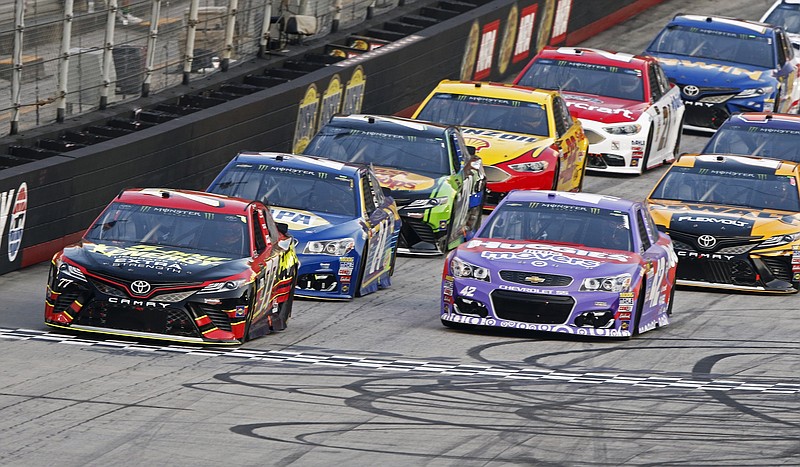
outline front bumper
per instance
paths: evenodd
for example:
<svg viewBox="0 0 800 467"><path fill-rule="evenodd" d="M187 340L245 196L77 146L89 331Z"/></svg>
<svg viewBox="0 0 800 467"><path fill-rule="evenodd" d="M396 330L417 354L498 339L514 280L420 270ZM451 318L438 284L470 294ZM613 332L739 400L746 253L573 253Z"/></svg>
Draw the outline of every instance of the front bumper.
<svg viewBox="0 0 800 467"><path fill-rule="evenodd" d="M684 124L684 129L712 133L716 131L728 117L736 113L749 112L765 112L772 111L774 107L774 102L762 97L749 99L745 98L734 98L736 91L727 91L721 94L704 94L702 91L696 100L689 100L684 95L683 100L685 105Z"/></svg>
<svg viewBox="0 0 800 467"><path fill-rule="evenodd" d="M298 273L298 279L294 296L306 298L342 300L352 299L355 295L358 286L357 281L360 263L355 256L347 256L341 257L326 255L319 255L299 254L300 267Z"/></svg>
<svg viewBox="0 0 800 467"><path fill-rule="evenodd" d="M675 248L679 259L677 268L676 281L677 285L707 288L715 288L747 292L796 293L800 290L800 250L795 250L794 255L776 255L704 253L693 250Z"/></svg>
<svg viewBox="0 0 800 467"><path fill-rule="evenodd" d="M580 292L568 288L524 287L508 284L476 285L479 281L460 279L445 276L442 283L441 320L449 322L478 326L509 328L578 335L612 337L631 337L635 310L633 294L625 294L602 292ZM466 288L471 294L468 298L459 293ZM669 324L665 315L659 325Z"/></svg>
<svg viewBox="0 0 800 467"><path fill-rule="evenodd" d="M612 135L602 130L603 125L598 122L581 119L584 129L591 141L598 141L589 145L586 170L590 171L629 174L639 174L643 170L642 166L647 149L646 145L648 137L649 126L644 126L640 132L630 135Z"/></svg>
<svg viewBox="0 0 800 467"><path fill-rule="evenodd" d="M517 189L529 189L548 190L553 188L554 182L554 168L548 168L542 172L532 173L516 172L506 168L494 166L486 166L485 169L487 174L486 195L484 208L488 209L492 209L511 191Z"/></svg>

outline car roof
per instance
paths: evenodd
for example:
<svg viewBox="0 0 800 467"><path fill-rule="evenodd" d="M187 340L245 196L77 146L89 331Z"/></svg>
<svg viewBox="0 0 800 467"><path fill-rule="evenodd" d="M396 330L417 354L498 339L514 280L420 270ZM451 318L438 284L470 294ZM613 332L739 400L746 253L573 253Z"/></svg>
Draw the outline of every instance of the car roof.
<svg viewBox="0 0 800 467"><path fill-rule="evenodd" d="M349 115L336 115L324 126L329 126L360 130L366 132L373 131L406 136L413 136L431 138L442 137L445 131L449 128L456 128L454 126L421 121L405 118L379 115L357 114Z"/></svg>
<svg viewBox="0 0 800 467"><path fill-rule="evenodd" d="M199 191L164 188L132 188L121 191L113 201L138 205L154 206L175 209L180 209L222 214L233 214L240 215L247 212L247 207L254 201Z"/></svg>
<svg viewBox="0 0 800 467"><path fill-rule="evenodd" d="M794 162L762 157L722 154L683 154L673 163L672 167L688 167L705 168L718 170L722 169L739 172L759 174L758 173L782 175L797 175L800 164Z"/></svg>
<svg viewBox="0 0 800 467"><path fill-rule="evenodd" d="M722 16L702 15L677 14L669 24L672 25L680 25L694 27L700 27L704 29L710 29L727 32L740 33L755 34L763 36L771 36L773 31L780 28L777 26L756 21L739 19Z"/></svg>
<svg viewBox="0 0 800 467"><path fill-rule="evenodd" d="M647 56L636 55L620 52L613 52L600 49L580 47L555 47L547 46L540 51L537 58L549 58L574 62L609 65L625 68L642 69L646 67L647 62L655 62L654 58Z"/></svg>
<svg viewBox="0 0 800 467"><path fill-rule="evenodd" d="M316 156L291 154L275 152L242 151L234 158L232 162L243 164L263 164L324 173L339 175L344 175L353 178L358 178L360 171L365 170L365 166L361 164L346 163Z"/></svg>
<svg viewBox="0 0 800 467"><path fill-rule="evenodd" d="M557 91L539 89L503 83L470 81L443 80L435 87L434 92L441 93L450 93L483 97L502 98L520 101L546 104L559 94Z"/></svg>
<svg viewBox="0 0 800 467"><path fill-rule="evenodd" d="M744 112L746 113L735 114L731 116L724 122L721 128L730 125L745 125L776 129L783 129L800 130L800 115L765 112Z"/></svg>
<svg viewBox="0 0 800 467"><path fill-rule="evenodd" d="M626 211L630 211L632 207L640 203L633 201L624 199L609 195L589 193L584 192L578 193L547 190L513 190L504 198L503 203L512 202L531 202L554 203L612 210Z"/></svg>

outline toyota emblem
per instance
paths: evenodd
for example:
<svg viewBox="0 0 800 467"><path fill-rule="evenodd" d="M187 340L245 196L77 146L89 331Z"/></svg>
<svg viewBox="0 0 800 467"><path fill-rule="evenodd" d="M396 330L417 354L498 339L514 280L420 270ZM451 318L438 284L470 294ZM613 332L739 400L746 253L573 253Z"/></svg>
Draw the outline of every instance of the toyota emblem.
<svg viewBox="0 0 800 467"><path fill-rule="evenodd" d="M136 295L142 296L146 294L150 291L151 285L147 282L142 280L138 280L131 283L131 291Z"/></svg>
<svg viewBox="0 0 800 467"><path fill-rule="evenodd" d="M700 91L699 87L694 85L688 85L683 88L683 91L686 96L693 97L699 95Z"/></svg>
<svg viewBox="0 0 800 467"><path fill-rule="evenodd" d="M711 249L716 245L717 241L715 237L711 235L701 235L697 241L698 246L704 249Z"/></svg>

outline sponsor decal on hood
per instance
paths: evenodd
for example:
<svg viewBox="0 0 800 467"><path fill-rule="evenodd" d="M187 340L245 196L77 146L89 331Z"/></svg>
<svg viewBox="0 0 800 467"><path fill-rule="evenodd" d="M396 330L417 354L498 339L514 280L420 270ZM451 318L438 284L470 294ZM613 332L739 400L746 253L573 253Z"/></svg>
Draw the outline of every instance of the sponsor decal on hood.
<svg viewBox="0 0 800 467"><path fill-rule="evenodd" d="M593 269L610 261L624 263L634 260L630 255L619 253L608 253L597 250L585 249L562 245L552 245L554 244L503 241L472 239L463 248L467 250L473 249L479 251L482 258L490 260L506 260L530 262L531 266L544 267L554 263L582 267L588 269Z"/></svg>
<svg viewBox="0 0 800 467"><path fill-rule="evenodd" d="M745 68L738 66L711 62L661 57L656 57L666 68L681 69L687 72L695 71L697 75L712 76L717 77L728 82L737 81L762 81L766 76L764 71L756 68L752 69Z"/></svg>
<svg viewBox="0 0 800 467"><path fill-rule="evenodd" d="M706 213L697 212L691 213L673 213L670 223L670 229L683 232L702 235L703 234L723 234L726 236L749 236L755 223L754 219L743 217L723 216Z"/></svg>
<svg viewBox="0 0 800 467"><path fill-rule="evenodd" d="M156 245L136 245L119 247L111 245L85 242L83 246L84 250L92 254L109 258L113 262L112 266L124 267L133 265L137 267L147 262L163 264L164 269L180 272L184 266L199 266L206 267L219 265L236 258L212 256L172 249L172 247L166 248Z"/></svg>
<svg viewBox="0 0 800 467"><path fill-rule="evenodd" d="M547 146L552 143L552 139L535 136L500 132L501 131L470 128L462 128L465 142L468 146L473 146L485 165L494 165L515 159L529 151Z"/></svg>
<svg viewBox="0 0 800 467"><path fill-rule="evenodd" d="M331 224L328 220L312 212L303 210L297 210L278 207L271 207L270 210L275 222L286 223L290 230L304 230L309 228L322 226Z"/></svg>
<svg viewBox="0 0 800 467"><path fill-rule="evenodd" d="M428 189L434 187L435 179L410 172L382 167L374 167L374 170L380 184L392 190L403 190L414 191Z"/></svg>
<svg viewBox="0 0 800 467"><path fill-rule="evenodd" d="M581 95L564 93L563 96L572 114L579 118L607 123L629 122L638 120L641 115L646 109L649 104L638 102L631 104L635 101L598 96L585 96Z"/></svg>

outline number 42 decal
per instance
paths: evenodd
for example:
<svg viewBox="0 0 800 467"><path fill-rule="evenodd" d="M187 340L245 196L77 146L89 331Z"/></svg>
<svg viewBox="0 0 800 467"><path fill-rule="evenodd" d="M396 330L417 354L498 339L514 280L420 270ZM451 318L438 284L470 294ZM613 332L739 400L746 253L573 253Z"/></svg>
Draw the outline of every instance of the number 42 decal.
<svg viewBox="0 0 800 467"><path fill-rule="evenodd" d="M472 297L476 291L476 287L472 286L465 286L460 290L459 295L466 297Z"/></svg>

